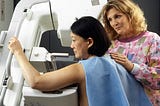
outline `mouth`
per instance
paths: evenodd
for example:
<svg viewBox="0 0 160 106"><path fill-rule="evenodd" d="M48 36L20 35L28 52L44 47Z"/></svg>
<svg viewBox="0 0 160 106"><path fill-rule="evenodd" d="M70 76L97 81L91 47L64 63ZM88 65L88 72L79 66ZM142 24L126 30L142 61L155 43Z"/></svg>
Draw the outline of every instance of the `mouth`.
<svg viewBox="0 0 160 106"><path fill-rule="evenodd" d="M120 30L122 28L120 27L116 27L115 30Z"/></svg>
<svg viewBox="0 0 160 106"><path fill-rule="evenodd" d="M121 31L121 27L116 27L115 30L117 33Z"/></svg>

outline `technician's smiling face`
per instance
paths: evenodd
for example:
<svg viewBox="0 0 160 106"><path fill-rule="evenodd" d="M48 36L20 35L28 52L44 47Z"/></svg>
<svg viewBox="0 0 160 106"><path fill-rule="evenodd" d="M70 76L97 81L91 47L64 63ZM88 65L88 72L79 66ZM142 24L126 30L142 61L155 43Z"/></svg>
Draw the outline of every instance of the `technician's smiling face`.
<svg viewBox="0 0 160 106"><path fill-rule="evenodd" d="M71 32L70 37L71 35L72 42L70 47L73 49L74 53L76 58L83 59L87 59L89 57L88 50L88 41L77 35Z"/></svg>

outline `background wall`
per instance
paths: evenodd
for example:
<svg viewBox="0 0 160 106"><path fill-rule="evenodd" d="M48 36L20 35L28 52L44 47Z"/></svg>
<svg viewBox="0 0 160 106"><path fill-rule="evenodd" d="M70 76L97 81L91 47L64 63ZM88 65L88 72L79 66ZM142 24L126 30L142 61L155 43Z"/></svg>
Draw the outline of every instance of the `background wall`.
<svg viewBox="0 0 160 106"><path fill-rule="evenodd" d="M10 22L13 12L13 0L0 0L0 32L3 30L8 30L8 29Z"/></svg>
<svg viewBox="0 0 160 106"><path fill-rule="evenodd" d="M141 7L144 12L144 14L146 18L148 25L148 30L153 31L159 34L160 36L160 0L132 0L135 2Z"/></svg>

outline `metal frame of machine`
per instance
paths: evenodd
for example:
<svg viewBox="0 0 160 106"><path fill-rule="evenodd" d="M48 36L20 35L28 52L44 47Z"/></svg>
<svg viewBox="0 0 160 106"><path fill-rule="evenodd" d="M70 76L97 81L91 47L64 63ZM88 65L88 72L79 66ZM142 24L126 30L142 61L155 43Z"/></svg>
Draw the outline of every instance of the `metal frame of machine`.
<svg viewBox="0 0 160 106"><path fill-rule="evenodd" d="M105 0L69 0L71 1L61 0L21 0L17 5L15 9L9 26L8 31L4 33L3 38L4 43L0 45L0 70L3 75L0 79L2 82L0 86L0 106L21 106L25 105L44 106L42 105L49 106L55 104L54 106L78 106L77 93L76 88L74 87L63 89L63 92L59 94L45 94L37 90L34 90L27 86L27 85L24 81L23 77L21 73L21 69L18 64L11 52L9 52L7 47L9 38L15 35L19 39L24 49L26 55L29 61L32 59L31 57L35 56L38 59L43 57L38 58L36 53L33 53L33 47L39 47L41 37L44 32L48 30L57 30L58 35L61 40L63 46L68 46L70 43L68 35L70 31L69 29L70 25L74 22L75 18L78 18L82 16L89 15L96 17L100 11L102 7L106 2ZM32 101L34 97L36 98L45 97L40 100L44 100L43 103L38 101ZM49 53L44 51L44 55L47 55ZM48 100L47 105L45 100ZM67 100L68 102L70 104L67 104ZM41 54L41 52L37 54Z"/></svg>

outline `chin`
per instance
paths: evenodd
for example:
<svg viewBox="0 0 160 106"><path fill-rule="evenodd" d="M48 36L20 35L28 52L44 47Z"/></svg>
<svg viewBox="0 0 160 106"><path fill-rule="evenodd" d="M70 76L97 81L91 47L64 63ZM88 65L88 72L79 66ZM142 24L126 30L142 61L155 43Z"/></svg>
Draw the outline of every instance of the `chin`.
<svg viewBox="0 0 160 106"><path fill-rule="evenodd" d="M117 31L116 30L117 34L121 35L123 33L121 31Z"/></svg>
<svg viewBox="0 0 160 106"><path fill-rule="evenodd" d="M75 58L79 59L80 57L76 55L75 54Z"/></svg>

